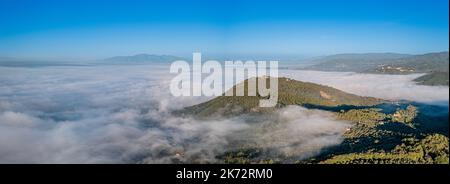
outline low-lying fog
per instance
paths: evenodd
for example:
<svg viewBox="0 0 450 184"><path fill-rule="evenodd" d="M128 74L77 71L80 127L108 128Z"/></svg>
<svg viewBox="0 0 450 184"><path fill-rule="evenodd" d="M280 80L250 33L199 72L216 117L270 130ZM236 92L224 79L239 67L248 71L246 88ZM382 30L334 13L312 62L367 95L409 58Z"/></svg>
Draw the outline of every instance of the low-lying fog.
<svg viewBox="0 0 450 184"><path fill-rule="evenodd" d="M427 103L447 105L448 107L449 95L449 90L448 86L431 86L417 85L413 80L425 74L395 75L367 74L348 72L327 72L298 70L283 70L281 75L298 80L316 83L333 87L344 91L362 96L368 96L391 100L406 100Z"/></svg>
<svg viewBox="0 0 450 184"><path fill-rule="evenodd" d="M0 67L0 163L133 163L216 162L216 156L229 149L231 141L249 142L273 150L278 154L303 158L314 155L322 148L340 143L342 133L349 124L342 121L337 121L327 112L292 106L279 110L275 119L266 120L261 123L253 123L245 117L202 121L191 118L174 117L169 111L208 100L204 97L192 98L188 97L180 98L173 98L168 90L171 77L168 68L164 66L136 65L104 65L100 66L71 66L23 67ZM448 103L449 87L439 87L418 86L411 82L418 75L404 75L400 76L290 70L282 70L279 75L285 75L295 79L328 85L354 94L391 99L403 99L430 103L439 102ZM276 124L265 130L264 125L271 123ZM253 133L242 134L249 131Z"/></svg>

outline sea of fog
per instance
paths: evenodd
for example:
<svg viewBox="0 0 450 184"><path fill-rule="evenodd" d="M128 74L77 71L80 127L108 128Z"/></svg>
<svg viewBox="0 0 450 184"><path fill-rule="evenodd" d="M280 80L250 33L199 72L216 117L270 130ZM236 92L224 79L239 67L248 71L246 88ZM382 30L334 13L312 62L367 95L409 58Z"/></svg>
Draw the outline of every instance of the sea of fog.
<svg viewBox="0 0 450 184"><path fill-rule="evenodd" d="M237 117L213 120L199 120L189 117L177 117L170 114L172 110L206 101L212 97L173 97L169 91L169 83L174 75L170 74L168 66L158 65L93 65L89 66L74 66L10 67L0 66L0 163L170 163L185 162L205 163L218 161L216 157L231 148L230 144L234 141L252 143L271 150L271 153L287 156L294 156L300 159L315 155L323 148L338 144L342 141L342 132L349 126L348 122L335 120L330 113L318 110L309 110L301 107L291 106L279 110L274 117L262 119L257 123L252 122L255 117ZM351 93L394 100L405 100L448 105L449 87L417 86L412 80L421 75L381 75L335 72L325 72L294 70L279 70L280 76L327 85ZM278 122L279 126L270 126L270 131L264 129L264 125Z"/></svg>

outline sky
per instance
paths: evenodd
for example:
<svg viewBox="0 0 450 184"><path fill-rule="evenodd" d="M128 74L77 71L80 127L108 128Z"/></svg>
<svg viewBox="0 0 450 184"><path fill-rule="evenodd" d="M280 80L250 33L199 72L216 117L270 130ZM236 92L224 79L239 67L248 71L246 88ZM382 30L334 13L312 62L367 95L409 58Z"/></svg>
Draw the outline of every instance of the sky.
<svg viewBox="0 0 450 184"><path fill-rule="evenodd" d="M349 0L333 1L329 0L307 1L253 1L247 0L209 1L203 0L185 1L169 0L159 1L119 0L115 1L97 0L0 0L0 57L65 60L89 60L121 55L130 55L142 53L189 56L194 52L201 52L213 57L231 56L275 56L304 57L345 53L392 52L415 54L448 50L449 40L449 0Z"/></svg>

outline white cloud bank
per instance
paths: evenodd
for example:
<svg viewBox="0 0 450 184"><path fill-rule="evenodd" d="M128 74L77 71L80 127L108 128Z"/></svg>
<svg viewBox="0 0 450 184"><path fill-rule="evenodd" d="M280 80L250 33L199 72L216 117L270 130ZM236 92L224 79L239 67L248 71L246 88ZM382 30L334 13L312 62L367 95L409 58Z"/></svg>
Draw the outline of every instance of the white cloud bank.
<svg viewBox="0 0 450 184"><path fill-rule="evenodd" d="M43 67L33 68L14 68L0 67L0 163L133 163L216 162L216 156L231 148L235 141L255 144L276 154L300 158L305 158L318 153L323 148L340 143L342 132L349 123L334 120L329 113L316 110L309 110L299 107L289 107L279 110L274 116L263 119L258 123L254 123L246 117L239 117L216 120L197 120L190 118L173 117L169 110L180 108L207 100L207 98L173 98L168 90L171 76L167 67L159 66L140 65L136 66ZM316 73L290 73L291 78L321 83L336 87L345 91L368 96L417 99L425 99L435 101L448 99L448 91L438 88L413 86L410 82L411 76L394 77L362 75L349 73ZM394 88L401 85L401 91Z"/></svg>

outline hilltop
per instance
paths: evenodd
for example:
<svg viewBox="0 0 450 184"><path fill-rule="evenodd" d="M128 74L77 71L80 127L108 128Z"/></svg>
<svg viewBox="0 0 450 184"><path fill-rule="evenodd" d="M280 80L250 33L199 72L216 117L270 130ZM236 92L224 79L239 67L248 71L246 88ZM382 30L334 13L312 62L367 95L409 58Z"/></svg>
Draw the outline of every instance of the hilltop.
<svg viewBox="0 0 450 184"><path fill-rule="evenodd" d="M347 93L334 88L312 83L298 81L283 77L278 78L278 89L279 93L277 105L273 108L265 108L259 107L259 100L263 98L259 96L248 96L246 91L244 92L244 96L220 96L206 102L186 108L180 112L184 114L190 114L200 116L200 117L218 115L237 115L247 113L255 113L270 112L277 108L284 107L288 105L297 105L319 107L359 106L371 106L379 104L383 102L383 100L370 97L363 97ZM243 81L246 89L249 81L248 80ZM236 90L236 86L234 86L231 90ZM258 80L264 79L260 76ZM266 77L267 83L270 80Z"/></svg>

